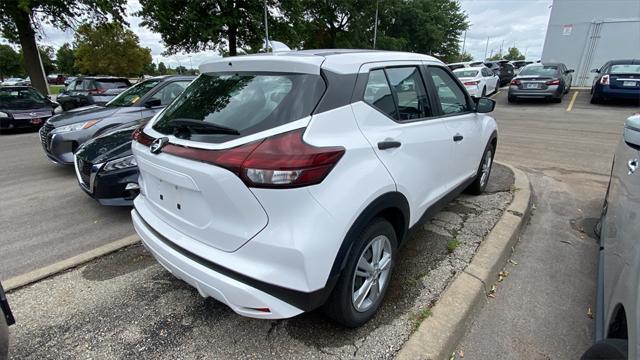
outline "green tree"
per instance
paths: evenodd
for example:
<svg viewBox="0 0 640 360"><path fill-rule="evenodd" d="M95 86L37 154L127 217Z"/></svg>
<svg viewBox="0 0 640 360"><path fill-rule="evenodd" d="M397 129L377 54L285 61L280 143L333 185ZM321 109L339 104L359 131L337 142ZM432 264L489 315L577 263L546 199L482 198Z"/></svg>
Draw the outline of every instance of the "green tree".
<svg viewBox="0 0 640 360"><path fill-rule="evenodd" d="M14 43L19 43L24 53L24 65L34 87L45 95L49 92L46 80L42 75L36 42L37 33L42 29L42 23L50 24L59 29L64 30L71 28L79 22L89 21L94 23L107 21L110 17L113 21L124 22L123 17L127 0L76 0L72 1L50 0L1 0L0 5L0 32L3 37Z"/></svg>
<svg viewBox="0 0 640 360"><path fill-rule="evenodd" d="M525 56L516 48L514 47L510 47L507 53L504 57L504 59L513 61L514 60L525 60Z"/></svg>
<svg viewBox="0 0 640 360"><path fill-rule="evenodd" d="M167 74L167 69L166 65L162 62L161 61L158 65L158 74L163 75Z"/></svg>
<svg viewBox="0 0 640 360"><path fill-rule="evenodd" d="M47 75L55 71L56 69L55 63L53 59L54 51L53 47L49 46L38 46L41 62L42 60L42 65L46 75ZM22 49L18 52L21 59L21 63L25 69L26 67L25 58Z"/></svg>
<svg viewBox="0 0 640 360"><path fill-rule="evenodd" d="M65 43L56 51L56 64L59 72L63 74L69 75L73 75L77 73L74 65L75 61L75 51L69 43Z"/></svg>
<svg viewBox="0 0 640 360"><path fill-rule="evenodd" d="M14 50L10 45L0 44L0 80L4 81L5 77L6 77L23 73L22 67L20 54Z"/></svg>
<svg viewBox="0 0 640 360"><path fill-rule="evenodd" d="M463 62L468 62L473 61L473 57L470 53L466 52L465 52L458 55L458 61Z"/></svg>
<svg viewBox="0 0 640 360"><path fill-rule="evenodd" d="M228 51L229 55L236 56L238 47L252 49L254 53L262 46L264 35L264 2L253 0L200 0L179 1L169 0L141 0L142 10L136 14L143 18L142 25L160 34L166 46L166 54L173 54L179 52L193 52L211 49L221 51ZM266 0L268 5L274 7L275 0Z"/></svg>
<svg viewBox="0 0 640 360"><path fill-rule="evenodd" d="M494 54L488 58L489 61L493 61L502 60L503 58L501 53L498 53Z"/></svg>
<svg viewBox="0 0 640 360"><path fill-rule="evenodd" d="M143 69L143 73L146 75L150 75L153 76L157 75L157 73L156 64L152 62L149 63L144 65Z"/></svg>
<svg viewBox="0 0 640 360"><path fill-rule="evenodd" d="M103 74L123 76L137 76L143 74L144 67L152 61L150 48L140 48L138 35L116 22L95 25L87 24L80 25L75 34L74 43L76 60L75 65L81 73L92 75L97 74Z"/></svg>

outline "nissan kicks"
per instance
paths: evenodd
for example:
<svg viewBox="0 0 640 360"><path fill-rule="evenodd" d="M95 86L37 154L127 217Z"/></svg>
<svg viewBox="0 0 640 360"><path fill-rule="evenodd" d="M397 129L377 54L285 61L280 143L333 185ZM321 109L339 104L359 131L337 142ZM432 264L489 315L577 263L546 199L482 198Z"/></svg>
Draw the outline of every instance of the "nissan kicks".
<svg viewBox="0 0 640 360"><path fill-rule="evenodd" d="M133 135L132 151L140 172L140 195L134 199L133 223L145 246L165 268L197 289L201 295L216 298L241 315L266 319L288 318L319 307L342 325L358 327L373 317L387 292L399 247L407 240L407 231L464 189L479 195L487 185L497 141L496 121L483 113L492 111L496 103L488 98L472 99L446 65L433 57L410 53L331 49L224 58L200 66L201 74L180 96Z"/></svg>

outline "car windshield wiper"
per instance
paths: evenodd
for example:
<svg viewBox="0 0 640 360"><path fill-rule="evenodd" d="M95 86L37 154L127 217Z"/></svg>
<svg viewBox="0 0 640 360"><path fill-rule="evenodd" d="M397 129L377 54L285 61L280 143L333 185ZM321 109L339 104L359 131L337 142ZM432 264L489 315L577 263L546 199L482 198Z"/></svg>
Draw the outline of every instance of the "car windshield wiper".
<svg viewBox="0 0 640 360"><path fill-rule="evenodd" d="M218 134L241 135L238 130L231 128L206 122L201 120L178 118L170 121L170 126L174 127L174 132L176 136L184 138L190 138L191 132L203 134Z"/></svg>

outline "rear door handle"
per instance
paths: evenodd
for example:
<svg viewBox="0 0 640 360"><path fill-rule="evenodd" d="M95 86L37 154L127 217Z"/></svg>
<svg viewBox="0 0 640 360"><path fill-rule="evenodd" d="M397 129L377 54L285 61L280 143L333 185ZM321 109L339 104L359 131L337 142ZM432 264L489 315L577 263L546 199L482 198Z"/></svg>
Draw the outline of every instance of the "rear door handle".
<svg viewBox="0 0 640 360"><path fill-rule="evenodd" d="M401 146L401 142L392 140L387 140L379 142L378 143L378 147L380 150L384 150L394 148L398 148Z"/></svg>
<svg viewBox="0 0 640 360"><path fill-rule="evenodd" d="M461 134L457 134L453 136L453 140L454 142L458 142L463 140L463 136Z"/></svg>

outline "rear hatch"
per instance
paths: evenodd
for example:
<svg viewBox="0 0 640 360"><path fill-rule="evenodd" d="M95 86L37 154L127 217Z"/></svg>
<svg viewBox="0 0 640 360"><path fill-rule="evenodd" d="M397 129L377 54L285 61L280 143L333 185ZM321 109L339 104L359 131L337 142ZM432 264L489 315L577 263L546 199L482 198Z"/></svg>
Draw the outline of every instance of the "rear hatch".
<svg viewBox="0 0 640 360"><path fill-rule="evenodd" d="M142 201L136 202L136 207L144 219L155 217L183 234L200 242L224 251L235 251L262 230L268 224L268 217L258 200L231 164L237 158L244 147L259 143L267 134L271 135L279 129L283 132L292 129L288 124L296 120L308 119L323 93L326 85L319 74L247 72L219 73L205 73L192 82L182 94L145 128L142 136L156 138L166 137L169 143L157 153L152 153L149 147L134 141L133 151L139 168Z"/></svg>
<svg viewBox="0 0 640 360"><path fill-rule="evenodd" d="M609 73L610 80L609 83L610 87L616 89L624 89L631 90L640 89L640 61L635 60L624 64L612 64Z"/></svg>
<svg viewBox="0 0 640 360"><path fill-rule="evenodd" d="M531 75L529 76L518 76L517 79L520 82L518 86L519 89L528 90L546 90L549 86L545 83L553 79L553 77L546 76Z"/></svg>

